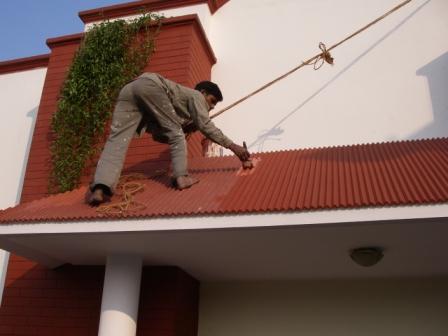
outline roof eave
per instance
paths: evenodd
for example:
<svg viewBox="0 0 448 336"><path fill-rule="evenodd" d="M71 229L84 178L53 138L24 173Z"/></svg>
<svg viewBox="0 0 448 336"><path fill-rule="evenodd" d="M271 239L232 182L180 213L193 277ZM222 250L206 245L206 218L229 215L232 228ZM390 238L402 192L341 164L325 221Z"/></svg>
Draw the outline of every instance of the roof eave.
<svg viewBox="0 0 448 336"><path fill-rule="evenodd" d="M0 235L6 236L51 234L106 233L135 232L142 231L173 231L239 228L278 227L308 225L326 225L346 223L378 222L423 219L448 218L448 203L430 204L386 207L367 207L359 208L285 212L249 213L203 216L170 216L154 218L147 217L135 218L128 218L93 220L67 221L62 222L54 221L18 223L5 223L0 226Z"/></svg>

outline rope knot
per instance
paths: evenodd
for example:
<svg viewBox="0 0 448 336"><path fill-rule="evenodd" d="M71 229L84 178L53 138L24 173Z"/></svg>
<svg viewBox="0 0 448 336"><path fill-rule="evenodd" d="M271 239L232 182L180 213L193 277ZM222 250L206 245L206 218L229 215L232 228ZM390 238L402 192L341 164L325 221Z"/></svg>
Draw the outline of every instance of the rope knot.
<svg viewBox="0 0 448 336"><path fill-rule="evenodd" d="M317 70L321 68L325 62L331 65L335 64L334 63L334 59L331 55L329 51L327 49L325 44L321 42L319 44L319 48L322 52L316 59L313 65L314 70Z"/></svg>

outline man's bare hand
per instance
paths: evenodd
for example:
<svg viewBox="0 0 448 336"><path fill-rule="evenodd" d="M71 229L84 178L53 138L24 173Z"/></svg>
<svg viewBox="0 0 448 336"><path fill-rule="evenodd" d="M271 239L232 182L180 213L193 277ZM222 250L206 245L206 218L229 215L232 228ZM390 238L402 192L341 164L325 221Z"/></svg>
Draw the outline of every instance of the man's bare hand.
<svg viewBox="0 0 448 336"><path fill-rule="evenodd" d="M250 156L250 154L247 149L234 143L232 143L229 147L229 148L242 162L247 161L249 160Z"/></svg>

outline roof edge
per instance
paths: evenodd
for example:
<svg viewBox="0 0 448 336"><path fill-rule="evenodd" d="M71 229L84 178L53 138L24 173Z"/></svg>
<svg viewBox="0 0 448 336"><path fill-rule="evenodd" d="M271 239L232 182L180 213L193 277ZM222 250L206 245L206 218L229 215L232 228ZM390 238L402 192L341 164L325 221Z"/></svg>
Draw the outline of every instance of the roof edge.
<svg viewBox="0 0 448 336"><path fill-rule="evenodd" d="M79 43L84 36L84 33L76 33L78 34L65 35L53 38L46 39L46 43L50 49L52 49L57 46Z"/></svg>
<svg viewBox="0 0 448 336"><path fill-rule="evenodd" d="M211 9L211 13L213 14L220 8L228 2L230 0L210 0L208 1L209 5L210 9Z"/></svg>
<svg viewBox="0 0 448 336"><path fill-rule="evenodd" d="M189 24L193 24L195 28L198 32L204 46L206 50L208 56L212 62L212 65L216 63L217 59L212 48L210 43L207 37L203 27L197 14L192 14L188 15L180 16L170 18L162 19L162 26L172 26ZM80 43L85 34L86 33L79 33L75 34L67 35L53 38L49 38L46 42L49 48L52 49L55 47L64 45Z"/></svg>
<svg viewBox="0 0 448 336"><path fill-rule="evenodd" d="M144 0L142 1L135 1L127 3L103 7L82 11L78 14L80 18L85 24L103 20L107 20L141 13L143 12L164 10L201 4L208 4L211 13L214 13L229 0L220 1L212 0Z"/></svg>
<svg viewBox="0 0 448 336"><path fill-rule="evenodd" d="M0 62L0 75L5 74L24 71L31 70L38 68L48 67L49 59L51 54L43 54L29 57L21 58Z"/></svg>
<svg viewBox="0 0 448 336"><path fill-rule="evenodd" d="M19 222L3 223L0 227L0 236L4 237L22 235L100 233L148 232L206 230L239 229L275 228L299 226L320 225L361 225L365 223L388 223L406 221L446 221L448 217L448 204L443 203L439 204L429 204L397 206L339 209L268 213L196 216L187 216L159 218L120 218L118 226L116 218L94 220L52 221L25 223Z"/></svg>

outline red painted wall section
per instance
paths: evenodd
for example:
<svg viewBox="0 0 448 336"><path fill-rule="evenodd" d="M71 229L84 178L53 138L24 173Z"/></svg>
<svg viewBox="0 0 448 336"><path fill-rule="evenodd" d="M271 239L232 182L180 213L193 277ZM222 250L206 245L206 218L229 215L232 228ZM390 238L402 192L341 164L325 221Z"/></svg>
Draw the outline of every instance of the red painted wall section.
<svg viewBox="0 0 448 336"><path fill-rule="evenodd" d="M34 131L22 192L21 201L23 202L39 198L47 194L49 173L50 169L50 146L52 138L50 130L51 118L56 109L58 96L62 85L75 53L79 46L79 42L82 35L78 34L63 39L58 39L50 40L48 44L52 49L49 61L37 118Z"/></svg>
<svg viewBox="0 0 448 336"><path fill-rule="evenodd" d="M12 256L7 275L3 301L0 310L0 335L67 336L82 336L97 335L99 322L104 271L104 266L64 266L54 271L17 256ZM193 336L197 334L199 282L177 267L144 267L142 274L142 281L137 335L142 336L156 335L161 336Z"/></svg>
<svg viewBox="0 0 448 336"><path fill-rule="evenodd" d="M0 75L5 74L24 71L31 70L38 68L45 68L48 66L49 58L49 54L43 54L45 55L40 55L29 57L0 62Z"/></svg>
<svg viewBox="0 0 448 336"><path fill-rule="evenodd" d="M50 145L52 140L51 127L51 117L56 112L58 96L76 51L79 47L83 34L79 34L48 40L47 42L51 49L48 67L27 166L22 193L21 202L31 201L48 195L48 182L51 165ZM193 87L198 81L210 79L212 66L216 61L215 57L207 40L198 19L195 15L166 19L156 42L156 51L145 71L157 72L168 78L186 86ZM132 140L123 173L136 172L148 173L160 169L167 169L169 165L169 153L168 146L154 142L150 136L146 135L144 137ZM195 135L189 141L189 157L202 155L202 148L200 142L202 137ZM81 183L86 184L90 182L96 163L96 159L90 166L86 170Z"/></svg>
<svg viewBox="0 0 448 336"><path fill-rule="evenodd" d="M212 2L215 8L214 11L216 11L228 2L230 0L212 0Z"/></svg>
<svg viewBox="0 0 448 336"><path fill-rule="evenodd" d="M0 310L0 335L33 335L37 336L84 335L97 335L100 314L102 287L104 275L104 267L98 266L64 266L56 270L52 270L17 256L11 255L6 280L3 300Z"/></svg>
<svg viewBox="0 0 448 336"><path fill-rule="evenodd" d="M199 282L177 267L149 267L143 269L139 313L137 331L137 336L155 335L162 336L193 336L197 335L197 328L199 300Z"/></svg>

